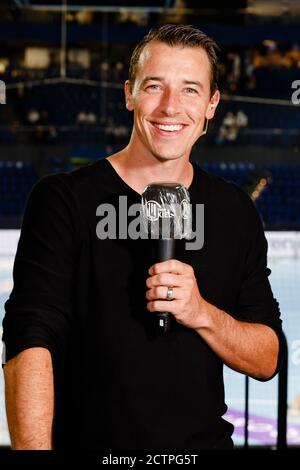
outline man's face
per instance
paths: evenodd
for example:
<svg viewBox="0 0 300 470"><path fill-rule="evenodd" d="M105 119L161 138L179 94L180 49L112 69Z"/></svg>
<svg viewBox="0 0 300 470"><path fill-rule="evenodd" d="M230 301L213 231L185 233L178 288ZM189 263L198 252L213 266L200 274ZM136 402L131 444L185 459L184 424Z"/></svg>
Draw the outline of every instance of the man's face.
<svg viewBox="0 0 300 470"><path fill-rule="evenodd" d="M189 155L193 145L202 133L206 118L211 120L219 100L219 94L218 90L211 98L210 93L210 64L206 53L203 49L186 47L171 47L161 42L153 41L147 45L140 56L135 82L131 92L128 80L125 85L126 102L127 110L134 110L134 124L133 143L137 141L153 155L160 160L170 160Z"/></svg>

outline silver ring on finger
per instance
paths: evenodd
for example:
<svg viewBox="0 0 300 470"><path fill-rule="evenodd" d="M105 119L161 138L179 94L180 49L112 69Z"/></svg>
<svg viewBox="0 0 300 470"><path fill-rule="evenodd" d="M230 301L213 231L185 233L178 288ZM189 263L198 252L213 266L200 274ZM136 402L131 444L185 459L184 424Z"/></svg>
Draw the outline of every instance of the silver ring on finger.
<svg viewBox="0 0 300 470"><path fill-rule="evenodd" d="M166 299L168 300L172 300L173 298L173 287L169 286L167 289Z"/></svg>

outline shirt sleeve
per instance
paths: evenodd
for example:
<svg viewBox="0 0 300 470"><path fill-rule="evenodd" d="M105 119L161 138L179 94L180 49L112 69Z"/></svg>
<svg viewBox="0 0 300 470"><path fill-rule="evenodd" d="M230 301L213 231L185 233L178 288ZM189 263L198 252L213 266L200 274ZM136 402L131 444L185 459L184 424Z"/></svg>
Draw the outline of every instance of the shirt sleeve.
<svg viewBox="0 0 300 470"><path fill-rule="evenodd" d="M244 217L246 217L245 227L247 228L248 236L248 244L246 252L242 281L240 287L236 306L234 316L240 320L254 323L258 323L266 325L273 329L277 335L279 340L279 357L276 371L274 375L278 372L284 351L284 339L282 331L282 322L280 318L280 312L279 305L273 294L270 284L269 279L271 271L267 266L267 254L268 246L261 219L254 204L249 196L245 195L247 200L244 212Z"/></svg>
<svg viewBox="0 0 300 470"><path fill-rule="evenodd" d="M66 180L70 177L66 174L58 174L44 177L34 186L28 198L22 224L20 237L14 262L13 275L14 285L9 298L5 304L5 314L3 322L3 339L5 354L4 363L23 350L32 347L44 347L50 351L53 361L57 362L62 356L65 350L72 317L72 290L74 269L76 264L77 250L79 243L79 234L78 217L76 217L76 200Z"/></svg>

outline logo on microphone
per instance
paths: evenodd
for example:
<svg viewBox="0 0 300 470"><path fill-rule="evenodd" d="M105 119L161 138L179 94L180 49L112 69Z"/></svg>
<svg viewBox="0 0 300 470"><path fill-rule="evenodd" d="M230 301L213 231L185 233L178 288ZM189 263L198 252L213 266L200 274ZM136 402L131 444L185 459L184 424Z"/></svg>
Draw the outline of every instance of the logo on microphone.
<svg viewBox="0 0 300 470"><path fill-rule="evenodd" d="M152 222L156 221L160 218L170 218L174 217L174 213L162 205L160 205L157 201L152 200L148 201L147 200L146 209L146 218Z"/></svg>
<svg viewBox="0 0 300 470"><path fill-rule="evenodd" d="M187 220L190 216L190 206L189 202L185 199L184 198L181 202L181 212L183 219Z"/></svg>
<svg viewBox="0 0 300 470"><path fill-rule="evenodd" d="M154 200L148 200L146 206L146 218L152 222L156 221L160 218L174 218L174 212ZM187 220L190 215L190 206L188 201L184 199L180 204L180 212L183 219Z"/></svg>

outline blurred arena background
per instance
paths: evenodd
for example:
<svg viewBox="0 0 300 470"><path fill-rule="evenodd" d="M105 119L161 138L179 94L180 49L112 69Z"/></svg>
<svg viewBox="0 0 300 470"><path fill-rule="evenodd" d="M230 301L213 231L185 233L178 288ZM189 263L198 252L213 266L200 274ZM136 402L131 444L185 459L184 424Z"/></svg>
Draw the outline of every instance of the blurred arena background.
<svg viewBox="0 0 300 470"><path fill-rule="evenodd" d="M251 194L261 214L269 244L269 265L272 271L270 279L274 292L280 303L288 346L287 439L289 446L300 446L300 152L300 2L296 0L228 0L221 8L215 0L116 1L112 3L92 0L47 0L2 0L0 6L0 316L1 323L5 304L12 286L12 270L26 196L37 179L48 173L67 171L106 156L126 145L130 135L132 116L124 107L123 84L127 76L130 55L135 45L151 27L167 23L183 23L195 25L213 37L221 47L220 88L223 98L208 133L194 148L193 159L206 169L238 184ZM277 377L266 384L249 380L249 420L248 425L249 445L273 447L276 443L277 423ZM236 426L234 437L236 445L244 446L245 431L245 377L226 368L225 383L229 408L227 416ZM0 446L10 445L5 416L3 377L1 373L0 388Z"/></svg>

